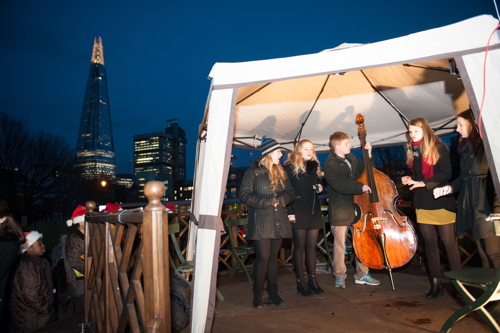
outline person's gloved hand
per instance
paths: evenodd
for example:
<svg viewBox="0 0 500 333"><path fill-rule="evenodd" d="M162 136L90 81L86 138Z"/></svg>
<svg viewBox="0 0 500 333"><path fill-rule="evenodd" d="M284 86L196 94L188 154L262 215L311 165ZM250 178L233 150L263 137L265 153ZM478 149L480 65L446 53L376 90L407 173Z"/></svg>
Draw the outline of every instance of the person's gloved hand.
<svg viewBox="0 0 500 333"><path fill-rule="evenodd" d="M279 196L278 199L279 205L283 207L284 208L286 208L286 200L284 196Z"/></svg>
<svg viewBox="0 0 500 333"><path fill-rule="evenodd" d="M437 199L437 198L451 194L451 190L452 190L450 185L446 185L446 186L435 188L433 191L434 198Z"/></svg>

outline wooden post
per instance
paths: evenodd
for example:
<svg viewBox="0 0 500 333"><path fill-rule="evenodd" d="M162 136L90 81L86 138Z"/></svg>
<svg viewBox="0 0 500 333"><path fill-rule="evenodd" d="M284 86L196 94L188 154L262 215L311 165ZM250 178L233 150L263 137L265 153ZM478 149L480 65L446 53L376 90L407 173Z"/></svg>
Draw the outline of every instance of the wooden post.
<svg viewBox="0 0 500 333"><path fill-rule="evenodd" d="M151 181L146 184L144 188L144 192L149 201L148 205L145 207L143 219L143 245L144 267L144 286L145 306L146 332L170 332L171 328L170 307L169 272L168 259L168 215L164 207L160 201L165 192L165 188L162 182L156 181Z"/></svg>
<svg viewBox="0 0 500 333"><path fill-rule="evenodd" d="M85 281L84 294L84 311L85 321L87 324L90 320L90 300L92 296L91 292L88 291L87 284L89 280L90 274L90 265L87 256L89 247L90 237L89 225L87 221L85 221L85 227L84 225L85 231L85 262L84 277ZM96 203L93 201L86 201L85 205L87 212L92 213L96 207Z"/></svg>

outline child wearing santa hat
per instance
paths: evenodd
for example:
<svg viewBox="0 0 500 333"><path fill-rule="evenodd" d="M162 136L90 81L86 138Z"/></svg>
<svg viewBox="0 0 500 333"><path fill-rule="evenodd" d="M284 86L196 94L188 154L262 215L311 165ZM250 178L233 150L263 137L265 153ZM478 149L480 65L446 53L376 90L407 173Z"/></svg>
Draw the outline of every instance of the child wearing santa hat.
<svg viewBox="0 0 500 333"><path fill-rule="evenodd" d="M64 261L66 273L67 285L67 290L71 298L71 301L73 305L73 313L84 312L84 301L83 297L84 293L84 278L81 277L84 274L85 262L83 258L85 251L85 241L84 237L85 229L84 227L85 215L87 211L85 207L79 205L75 209L71 218L66 222L68 227L75 225L79 226L68 238L66 242L64 254Z"/></svg>
<svg viewBox="0 0 500 333"><path fill-rule="evenodd" d="M53 289L50 266L48 260L39 257L45 252L45 246L42 240L42 234L36 231L25 232L26 243L21 245L20 251L22 254L19 266L14 277L14 283L11 302L13 322L15 332L31 332L40 328L54 321L55 315L52 305L53 301Z"/></svg>

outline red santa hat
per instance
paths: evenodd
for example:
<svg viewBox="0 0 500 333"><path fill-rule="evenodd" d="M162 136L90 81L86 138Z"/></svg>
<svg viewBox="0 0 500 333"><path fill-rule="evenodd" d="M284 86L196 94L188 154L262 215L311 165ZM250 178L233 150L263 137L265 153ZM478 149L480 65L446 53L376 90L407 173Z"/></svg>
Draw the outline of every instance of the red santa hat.
<svg viewBox="0 0 500 333"><path fill-rule="evenodd" d="M41 238L44 236L40 233L36 231L32 231L30 232L24 232L25 238L26 238L26 242L23 244L21 244L20 251L22 253L23 253L33 244Z"/></svg>
<svg viewBox="0 0 500 333"><path fill-rule="evenodd" d="M85 207L80 205L78 205L75 209L70 219L66 221L67 226L70 227L71 225L80 223L84 222L85 218L85 215L87 211Z"/></svg>
<svg viewBox="0 0 500 333"><path fill-rule="evenodd" d="M105 206L105 208L99 212L106 212L121 211L123 210L120 205L111 203L107 203Z"/></svg>
<svg viewBox="0 0 500 333"><path fill-rule="evenodd" d="M176 207L172 204L168 204L167 206L166 204L166 208L167 212L174 212L175 208Z"/></svg>

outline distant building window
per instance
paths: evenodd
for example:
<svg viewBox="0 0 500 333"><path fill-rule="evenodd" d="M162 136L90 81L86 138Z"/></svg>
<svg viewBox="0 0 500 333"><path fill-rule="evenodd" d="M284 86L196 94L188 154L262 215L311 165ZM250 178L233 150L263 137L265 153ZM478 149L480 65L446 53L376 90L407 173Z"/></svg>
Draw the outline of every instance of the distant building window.
<svg viewBox="0 0 500 333"><path fill-rule="evenodd" d="M60 222L62 219L62 213L53 213L53 222Z"/></svg>
<svg viewBox="0 0 500 333"><path fill-rule="evenodd" d="M56 199L54 203L54 206L62 206L62 200L60 199Z"/></svg>

